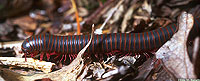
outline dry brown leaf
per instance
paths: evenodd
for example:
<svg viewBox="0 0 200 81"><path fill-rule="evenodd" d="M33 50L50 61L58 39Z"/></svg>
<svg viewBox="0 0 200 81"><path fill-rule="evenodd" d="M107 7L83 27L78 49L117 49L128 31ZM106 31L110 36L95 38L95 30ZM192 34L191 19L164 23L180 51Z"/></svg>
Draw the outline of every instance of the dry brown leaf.
<svg viewBox="0 0 200 81"><path fill-rule="evenodd" d="M178 23L179 29L177 33L167 42L156 52L156 56L158 59L162 59L163 63L170 72L177 78L195 78L196 76L194 74L194 68L192 63L190 62L189 57L187 53L186 46L186 42L189 32L191 29L193 25L193 16L190 14L185 13L187 12L183 12L180 17L179 16Z"/></svg>
<svg viewBox="0 0 200 81"><path fill-rule="evenodd" d="M197 78L200 78L200 67L199 69L200 65L200 62L199 64L200 58L200 37L196 37L194 42L193 53L193 59L192 60L194 61L192 61L194 65L195 75L196 73Z"/></svg>
<svg viewBox="0 0 200 81"><path fill-rule="evenodd" d="M19 25L19 27L20 27L24 30L35 30L37 25L37 22L33 21L35 20L30 17L31 16L26 15L28 16L24 16L11 20L13 24Z"/></svg>
<svg viewBox="0 0 200 81"><path fill-rule="evenodd" d="M149 75L153 69L153 65L155 61L152 60L156 58L154 57L149 59L140 66L142 67L138 69L139 71L138 76L133 79L133 80L140 81L138 80L144 81Z"/></svg>

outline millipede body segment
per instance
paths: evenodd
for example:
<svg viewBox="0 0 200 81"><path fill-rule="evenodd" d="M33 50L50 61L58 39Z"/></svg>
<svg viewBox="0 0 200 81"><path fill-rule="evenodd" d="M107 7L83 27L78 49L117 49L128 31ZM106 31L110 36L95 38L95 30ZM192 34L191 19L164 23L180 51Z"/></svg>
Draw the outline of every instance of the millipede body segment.
<svg viewBox="0 0 200 81"><path fill-rule="evenodd" d="M124 52L143 52L161 47L164 43L172 37L174 33L178 30L178 26L175 24L170 24L170 25L153 30L148 32L138 33L114 33L110 34L94 35L94 37L90 45L86 51L86 53L104 53L109 52L114 50L118 50ZM64 36L60 36L45 34L41 34L33 36L32 36L25 40L22 45L22 51L26 54L37 52L51 53L53 52L63 54L76 54L89 42L90 36L91 35L76 35ZM194 29L199 32L200 26L200 18L196 19L195 18L195 22Z"/></svg>

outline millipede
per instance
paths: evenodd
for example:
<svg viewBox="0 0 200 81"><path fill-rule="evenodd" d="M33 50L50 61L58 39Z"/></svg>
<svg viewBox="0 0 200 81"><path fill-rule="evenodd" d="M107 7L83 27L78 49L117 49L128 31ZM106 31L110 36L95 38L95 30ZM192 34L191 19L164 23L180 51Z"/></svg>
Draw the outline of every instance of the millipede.
<svg viewBox="0 0 200 81"><path fill-rule="evenodd" d="M178 28L177 24L171 24L165 27L161 27L157 29L151 31L139 33L114 33L108 34L94 35L93 39L90 45L85 52L88 53L104 53L109 52L114 50L118 50L122 52L131 52L135 53L139 52L143 52L159 48L160 47L173 36L173 35L178 29ZM40 51L40 60L42 60L44 54L42 53L47 53L46 55L48 59L50 57L50 53L57 53L59 57L61 54L62 58L62 59L65 58L65 61L67 56L70 57L70 55L76 54L89 42L90 36L91 35L77 35L63 36L59 36L47 34L38 34L40 35L35 35L28 38L23 42L21 47L23 52L25 53L25 57L28 53L29 54L33 57L39 53ZM200 26L200 18L196 18L195 21L193 28L196 32L199 32Z"/></svg>

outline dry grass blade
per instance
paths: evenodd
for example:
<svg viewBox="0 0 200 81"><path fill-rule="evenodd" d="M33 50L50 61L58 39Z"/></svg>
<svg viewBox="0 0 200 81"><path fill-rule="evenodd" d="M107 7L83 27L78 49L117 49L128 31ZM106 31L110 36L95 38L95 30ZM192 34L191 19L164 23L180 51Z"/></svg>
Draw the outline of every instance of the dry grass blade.
<svg viewBox="0 0 200 81"><path fill-rule="evenodd" d="M105 26L108 21L112 16L116 10L117 10L124 0L120 0L118 3L113 9L109 15L104 22L100 28L95 30L95 33L98 34L102 34L102 30Z"/></svg>
<svg viewBox="0 0 200 81"><path fill-rule="evenodd" d="M186 12L183 12L180 17L179 16L178 23L179 29L177 33L167 42L156 52L156 57L160 59L162 59L163 63L170 72L177 78L195 78L196 76L194 74L194 68L192 63L190 62L189 57L187 53L186 46L186 42L189 32L193 26L193 18L191 14L187 14Z"/></svg>

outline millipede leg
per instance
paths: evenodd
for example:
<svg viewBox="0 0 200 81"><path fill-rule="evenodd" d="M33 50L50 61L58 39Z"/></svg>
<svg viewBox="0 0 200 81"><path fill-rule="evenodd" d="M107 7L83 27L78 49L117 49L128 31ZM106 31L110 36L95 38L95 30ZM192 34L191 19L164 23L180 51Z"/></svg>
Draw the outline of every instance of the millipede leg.
<svg viewBox="0 0 200 81"><path fill-rule="evenodd" d="M58 53L53 52L51 53L49 54L51 55L56 55Z"/></svg>
<svg viewBox="0 0 200 81"><path fill-rule="evenodd" d="M31 57L34 57L34 54L31 53L31 55L30 53Z"/></svg>
<svg viewBox="0 0 200 81"><path fill-rule="evenodd" d="M147 52L146 54L148 57L149 59L150 57L150 56Z"/></svg>
<svg viewBox="0 0 200 81"><path fill-rule="evenodd" d="M78 54L75 54L75 58L76 58Z"/></svg>
<svg viewBox="0 0 200 81"><path fill-rule="evenodd" d="M102 55L104 54L98 54L100 55L99 58L100 56L100 61L102 61L104 56Z"/></svg>
<svg viewBox="0 0 200 81"><path fill-rule="evenodd" d="M31 56L32 57L33 57L37 54L35 52L30 54Z"/></svg>
<svg viewBox="0 0 200 81"><path fill-rule="evenodd" d="M68 57L69 55L70 63L72 61L71 56L69 53Z"/></svg>
<svg viewBox="0 0 200 81"><path fill-rule="evenodd" d="M27 53L25 53L25 60L27 63Z"/></svg>
<svg viewBox="0 0 200 81"><path fill-rule="evenodd" d="M64 64L67 58L66 57L68 55L64 54L65 58L64 60Z"/></svg>
<svg viewBox="0 0 200 81"><path fill-rule="evenodd" d="M48 61L50 58L50 53L46 53L47 59Z"/></svg>
<svg viewBox="0 0 200 81"><path fill-rule="evenodd" d="M59 52L55 58L56 59L61 55Z"/></svg>
<svg viewBox="0 0 200 81"><path fill-rule="evenodd" d="M72 55L73 59L75 59L77 55L75 54Z"/></svg>
<svg viewBox="0 0 200 81"><path fill-rule="evenodd" d="M42 61L44 55L43 51L40 55L40 61Z"/></svg>
<svg viewBox="0 0 200 81"><path fill-rule="evenodd" d="M62 55L62 57L60 61L60 63L63 59L65 55Z"/></svg>
<svg viewBox="0 0 200 81"><path fill-rule="evenodd" d="M72 58L72 60L75 58L73 54L71 54Z"/></svg>
<svg viewBox="0 0 200 81"><path fill-rule="evenodd" d="M124 56L129 56L130 53L128 53Z"/></svg>

